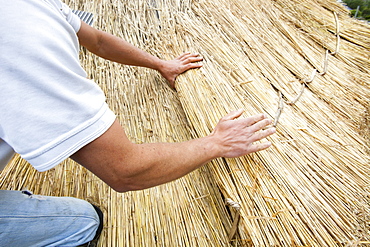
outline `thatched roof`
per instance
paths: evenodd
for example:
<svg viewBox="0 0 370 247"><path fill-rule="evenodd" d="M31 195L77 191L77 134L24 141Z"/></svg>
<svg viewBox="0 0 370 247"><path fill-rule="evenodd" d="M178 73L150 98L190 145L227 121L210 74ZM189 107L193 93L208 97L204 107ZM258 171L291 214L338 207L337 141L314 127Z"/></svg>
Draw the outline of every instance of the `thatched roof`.
<svg viewBox="0 0 370 247"><path fill-rule="evenodd" d="M147 190L122 194L115 193L96 177L70 160L45 173L38 173L20 158L15 158L1 174L1 188L21 189L26 187L36 193L84 198L99 204L104 210L107 216L100 246L356 246L370 244L370 167L369 163L370 29L369 24L349 18L347 10L334 0L230 0L132 1L104 0L92 2L69 0L70 7L94 13L96 27L119 36L157 56L168 59L173 58L185 51L198 52L204 57L203 68L184 73L177 79L177 93L171 90L157 72L146 69L123 66L108 62L82 51L81 60L88 73L105 90L109 104L134 142L181 141L208 134L222 116L234 109L244 108L247 116L263 111L275 119L280 105L280 113L276 134L269 139L274 145L268 150L237 159L219 159L179 180ZM228 237L235 216L241 216L234 239L230 243ZM240 212L224 203L227 197L240 205ZM307 82L314 70L318 70L312 82ZM295 104L288 104L301 95ZM326 59L327 71L323 74Z"/></svg>

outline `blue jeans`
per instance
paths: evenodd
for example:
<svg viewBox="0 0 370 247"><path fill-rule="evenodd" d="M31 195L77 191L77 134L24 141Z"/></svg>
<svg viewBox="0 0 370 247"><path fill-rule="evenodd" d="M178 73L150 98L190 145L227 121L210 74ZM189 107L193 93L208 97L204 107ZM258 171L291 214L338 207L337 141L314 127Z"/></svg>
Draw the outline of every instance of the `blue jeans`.
<svg viewBox="0 0 370 247"><path fill-rule="evenodd" d="M20 191L14 191L0 190L0 246L3 247L56 246L76 246L87 243L93 239L97 231L100 221L97 213L91 204L83 200L67 197L53 197L41 196L24 193Z"/></svg>

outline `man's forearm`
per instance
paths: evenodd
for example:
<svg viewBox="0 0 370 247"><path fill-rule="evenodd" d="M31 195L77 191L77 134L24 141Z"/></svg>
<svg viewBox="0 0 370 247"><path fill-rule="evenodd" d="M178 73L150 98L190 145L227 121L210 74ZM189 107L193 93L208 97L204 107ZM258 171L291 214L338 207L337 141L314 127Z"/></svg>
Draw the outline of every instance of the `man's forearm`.
<svg viewBox="0 0 370 247"><path fill-rule="evenodd" d="M146 67L152 69L159 70L160 65L162 62L162 60L134 46L122 39L121 39L109 34L105 33L102 37L100 48L96 54L99 56L112 61L127 65Z"/></svg>
<svg viewBox="0 0 370 247"><path fill-rule="evenodd" d="M146 67L158 70L160 66L163 61L160 59L134 46L122 39L110 34L96 29L91 27L82 21L80 30L77 34L81 45L87 48L91 52L95 54L100 57L116 62L127 65Z"/></svg>
<svg viewBox="0 0 370 247"><path fill-rule="evenodd" d="M147 188L166 183L177 179L189 173L215 158L217 158L217 151L212 145L211 137L206 137L204 138L196 139L180 143L167 143L137 144L136 147L136 151L131 154L135 156L130 158L132 166L126 168L129 169L133 169L128 173L132 175L124 178L119 185L122 187L121 191L132 190L138 190ZM128 172L125 168L122 169Z"/></svg>

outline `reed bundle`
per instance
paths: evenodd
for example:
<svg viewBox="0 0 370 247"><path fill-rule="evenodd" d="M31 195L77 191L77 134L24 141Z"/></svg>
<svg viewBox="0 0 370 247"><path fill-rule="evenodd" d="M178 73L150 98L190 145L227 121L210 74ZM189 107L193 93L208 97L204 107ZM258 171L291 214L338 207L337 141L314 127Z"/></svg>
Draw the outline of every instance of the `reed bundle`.
<svg viewBox="0 0 370 247"><path fill-rule="evenodd" d="M95 24L98 28L119 36L159 57L169 59L186 51L199 52L204 58L202 69L186 72L177 79L177 93L173 92L156 72L141 68L126 67L102 60L82 50L81 60L88 73L105 91L109 105L115 111L127 134L135 142L182 141L209 134L220 118L232 110L244 108L246 117L263 111L275 119L279 106L284 105L277 126L277 134L269 138L274 145L268 150L236 159L218 159L177 181L147 190L122 194L115 193L93 175L70 160L45 173L38 173L17 156L1 174L0 188L21 189L26 187L36 193L83 198L102 206L107 216L100 246L361 246L370 243L370 170L368 149L370 80L369 50L370 30L369 25L349 19L346 9L334 1L275 0L263 1L222 0L172 1L165 0L135 1L104 0L91 2L68 0L68 4L73 8L94 12L96 19ZM240 220L236 237L230 242L228 237L235 214L225 205L224 198L229 198L240 205ZM309 83L304 83L314 69L321 73L327 49L329 53L327 73L317 76ZM339 52L332 56L337 49L337 26L333 12L338 15L341 39ZM301 93L302 88L306 88L295 104L287 104Z"/></svg>

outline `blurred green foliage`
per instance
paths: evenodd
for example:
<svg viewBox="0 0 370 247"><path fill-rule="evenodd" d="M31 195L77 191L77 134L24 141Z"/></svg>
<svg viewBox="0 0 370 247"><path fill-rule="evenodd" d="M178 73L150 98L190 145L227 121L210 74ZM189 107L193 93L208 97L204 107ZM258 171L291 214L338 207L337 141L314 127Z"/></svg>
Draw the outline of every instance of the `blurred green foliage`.
<svg viewBox="0 0 370 247"><path fill-rule="evenodd" d="M359 5L359 10L357 14L356 18L360 19L364 19L368 21L370 21L370 0L343 0L343 4L344 2L351 10L351 15L354 16L356 15L357 9Z"/></svg>

